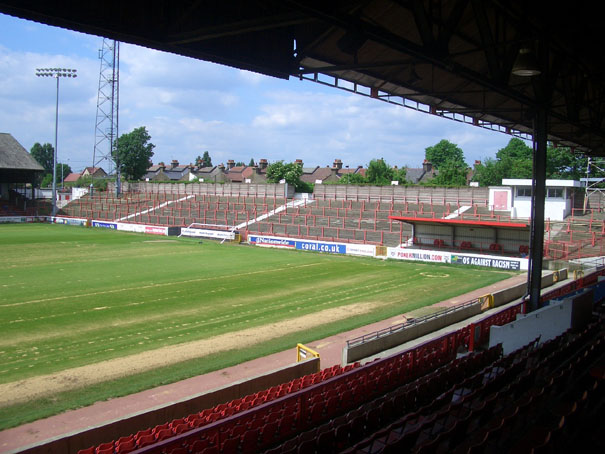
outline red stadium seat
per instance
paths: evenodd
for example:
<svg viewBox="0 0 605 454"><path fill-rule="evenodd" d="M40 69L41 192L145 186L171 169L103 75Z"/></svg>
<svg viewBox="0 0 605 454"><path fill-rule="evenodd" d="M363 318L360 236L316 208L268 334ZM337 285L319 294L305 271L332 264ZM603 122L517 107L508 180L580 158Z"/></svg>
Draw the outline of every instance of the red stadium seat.
<svg viewBox="0 0 605 454"><path fill-rule="evenodd" d="M197 440L193 442L190 446L190 450L191 454L199 454L205 449L210 446L210 443L208 439L203 439L201 440Z"/></svg>
<svg viewBox="0 0 605 454"><path fill-rule="evenodd" d="M77 453L78 454L95 454L96 447L95 446L88 448L79 450Z"/></svg>
<svg viewBox="0 0 605 454"><path fill-rule="evenodd" d="M152 431L152 432L154 435L163 430L170 429L170 423L166 423L164 424L158 425L153 428Z"/></svg>
<svg viewBox="0 0 605 454"><path fill-rule="evenodd" d="M231 437L233 438L228 438L221 443L221 445L220 450L221 454L236 454L237 452L240 441L240 437Z"/></svg>
<svg viewBox="0 0 605 454"><path fill-rule="evenodd" d="M271 444L275 441L275 437L279 427L279 422L277 420L270 422L266 423L261 429L260 436L260 442L262 446L267 446Z"/></svg>
<svg viewBox="0 0 605 454"><path fill-rule="evenodd" d="M119 454L127 453L132 451L136 449L136 444L133 436L131 439L125 439L123 440L121 439L116 442L116 453Z"/></svg>
<svg viewBox="0 0 605 454"><path fill-rule="evenodd" d="M190 430L191 430L191 427L186 423L182 424L180 424L174 427L173 428L173 433L176 435L181 434Z"/></svg>
<svg viewBox="0 0 605 454"><path fill-rule="evenodd" d="M178 448L174 448L171 450L167 451L167 454L189 454L189 452L187 448L181 447L176 447Z"/></svg>
<svg viewBox="0 0 605 454"><path fill-rule="evenodd" d="M171 429L163 429L158 431L154 434L155 436L157 441L160 441L165 440L174 436L174 435Z"/></svg>
<svg viewBox="0 0 605 454"><path fill-rule="evenodd" d="M244 433L241 439L241 444L240 449L242 454L250 454L258 452L259 433L259 429L250 429Z"/></svg>
<svg viewBox="0 0 605 454"><path fill-rule="evenodd" d="M104 448L102 449L98 447L96 451L96 454L114 454L114 447L112 446L110 447Z"/></svg>

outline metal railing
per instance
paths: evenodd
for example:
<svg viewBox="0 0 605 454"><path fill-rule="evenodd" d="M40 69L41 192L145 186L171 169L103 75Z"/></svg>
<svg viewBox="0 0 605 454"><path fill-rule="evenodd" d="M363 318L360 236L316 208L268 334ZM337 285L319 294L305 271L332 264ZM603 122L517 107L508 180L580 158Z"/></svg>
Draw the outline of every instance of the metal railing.
<svg viewBox="0 0 605 454"><path fill-rule="evenodd" d="M483 297L479 297L459 305L441 310L437 312L416 318L410 319L402 323L367 334L358 337L347 341L347 348L348 348L381 338L404 330L428 321L436 319L466 308L470 307L474 305L483 304Z"/></svg>

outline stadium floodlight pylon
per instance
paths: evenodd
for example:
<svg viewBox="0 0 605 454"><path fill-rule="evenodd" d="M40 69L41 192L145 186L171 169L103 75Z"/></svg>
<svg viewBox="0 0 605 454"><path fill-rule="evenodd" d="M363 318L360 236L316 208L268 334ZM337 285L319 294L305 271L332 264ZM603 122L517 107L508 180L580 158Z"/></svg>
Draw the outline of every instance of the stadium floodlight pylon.
<svg viewBox="0 0 605 454"><path fill-rule="evenodd" d="M583 211L586 212L588 200L591 194L598 193L605 195L605 191L602 187L602 183L605 181L605 177L599 176L595 177L591 177L592 174L602 175L605 171L605 158L599 157L587 157L587 163L586 176L583 180L585 187L585 193Z"/></svg>
<svg viewBox="0 0 605 454"><path fill-rule="evenodd" d="M108 174L112 173L115 165L116 178L115 191L118 196L121 192L121 188L119 162L114 159L112 152L118 137L119 101L119 42L104 38L102 47L99 51L100 66L95 133L95 140L93 154L93 170L106 160L108 167ZM92 180L91 182L91 193L92 191Z"/></svg>

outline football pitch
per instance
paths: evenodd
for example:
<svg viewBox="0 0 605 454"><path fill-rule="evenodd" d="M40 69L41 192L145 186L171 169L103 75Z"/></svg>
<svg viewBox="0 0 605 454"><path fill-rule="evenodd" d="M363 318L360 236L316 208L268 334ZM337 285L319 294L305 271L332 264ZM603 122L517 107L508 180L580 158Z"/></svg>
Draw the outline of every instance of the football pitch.
<svg viewBox="0 0 605 454"><path fill-rule="evenodd" d="M189 238L160 237L98 229L46 224L0 225L0 245L3 257L0 268L0 397L0 429L68 409L181 379L295 347L296 342L308 342L435 303L512 276L513 272L458 266L382 260L228 244Z"/></svg>

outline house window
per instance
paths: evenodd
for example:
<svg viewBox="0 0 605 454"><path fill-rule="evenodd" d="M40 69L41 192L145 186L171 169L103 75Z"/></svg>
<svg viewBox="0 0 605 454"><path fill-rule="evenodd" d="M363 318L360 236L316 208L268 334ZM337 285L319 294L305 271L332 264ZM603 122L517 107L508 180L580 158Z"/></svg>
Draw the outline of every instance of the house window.
<svg viewBox="0 0 605 454"><path fill-rule="evenodd" d="M563 189L561 188L548 188L547 191L547 198L563 198Z"/></svg>
<svg viewBox="0 0 605 454"><path fill-rule="evenodd" d="M532 193L532 188L530 187L518 187L517 190L517 197L531 197Z"/></svg>

